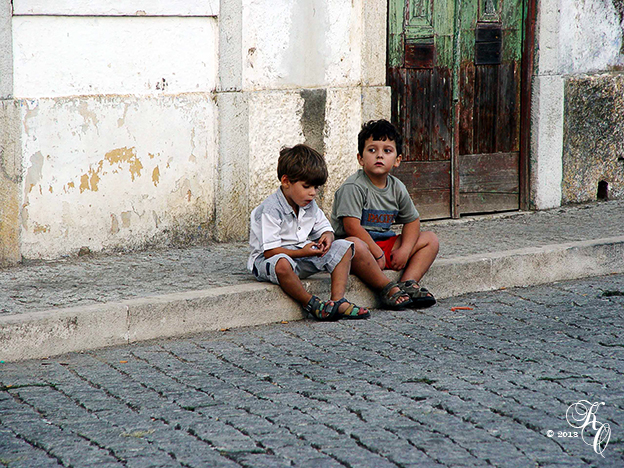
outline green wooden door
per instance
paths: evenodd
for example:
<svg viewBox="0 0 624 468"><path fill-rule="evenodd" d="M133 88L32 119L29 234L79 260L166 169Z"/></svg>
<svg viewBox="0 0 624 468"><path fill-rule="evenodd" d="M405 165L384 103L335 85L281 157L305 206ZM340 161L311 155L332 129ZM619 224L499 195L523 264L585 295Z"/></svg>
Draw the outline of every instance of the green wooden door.
<svg viewBox="0 0 624 468"><path fill-rule="evenodd" d="M388 80L393 92L392 117L405 137L404 163L394 173L405 182L424 219L444 218L463 214L513 210L519 209L519 140L520 68L522 36L523 0L389 0L389 57Z"/></svg>

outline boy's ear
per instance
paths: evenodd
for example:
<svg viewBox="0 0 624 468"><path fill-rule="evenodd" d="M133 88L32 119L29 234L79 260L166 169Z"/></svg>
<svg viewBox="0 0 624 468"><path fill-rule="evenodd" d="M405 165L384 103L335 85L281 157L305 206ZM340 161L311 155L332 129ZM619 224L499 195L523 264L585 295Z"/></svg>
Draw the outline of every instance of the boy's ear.
<svg viewBox="0 0 624 468"><path fill-rule="evenodd" d="M358 162L362 167L363 165L363 159L361 155L359 154L361 153L357 153L357 158Z"/></svg>
<svg viewBox="0 0 624 468"><path fill-rule="evenodd" d="M290 182L287 175L285 173L280 179L281 186L282 185L289 185L290 183Z"/></svg>
<svg viewBox="0 0 624 468"><path fill-rule="evenodd" d="M393 167L399 167L400 164L402 160L403 155L398 155L396 159Z"/></svg>

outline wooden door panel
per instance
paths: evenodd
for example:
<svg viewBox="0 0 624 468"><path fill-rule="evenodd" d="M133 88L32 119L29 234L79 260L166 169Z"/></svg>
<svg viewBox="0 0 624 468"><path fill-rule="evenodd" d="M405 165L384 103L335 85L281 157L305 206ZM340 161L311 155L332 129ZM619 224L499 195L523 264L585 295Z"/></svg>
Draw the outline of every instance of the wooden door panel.
<svg viewBox="0 0 624 468"><path fill-rule="evenodd" d="M519 208L519 115L521 40L523 0L467 0L462 2L441 0L389 0L389 57L388 82L392 89L392 119L404 136L404 161L395 173L406 184L423 219L456 216L466 213L502 211ZM461 6L456 15L456 5Z"/></svg>
<svg viewBox="0 0 624 468"><path fill-rule="evenodd" d="M405 113L406 133L410 137L405 139L407 152L403 155L407 161L430 160L431 144L431 117L430 113L431 105L431 69L407 69L407 86L403 97Z"/></svg>
<svg viewBox="0 0 624 468"><path fill-rule="evenodd" d="M518 210L519 202L519 198L518 194L493 193L465 193L460 195L460 202L462 207L461 214L465 215L509 211L513 211Z"/></svg>
<svg viewBox="0 0 624 468"><path fill-rule="evenodd" d="M405 184L418 210L422 219L437 219L451 217L451 161L408 161L401 163L399 167L393 170L393 174Z"/></svg>
<svg viewBox="0 0 624 468"><path fill-rule="evenodd" d="M474 147L474 114L475 92L474 86L475 80L475 64L471 61L463 61L460 68L459 87L459 101L458 146L459 154L471 154L475 152Z"/></svg>
<svg viewBox="0 0 624 468"><path fill-rule="evenodd" d="M494 192L509 193L513 193L517 194L519 190L518 169L519 160L517 151L510 153L479 154L471 155L464 155L460 156L460 188L460 193ZM491 176L495 173L495 177Z"/></svg>
<svg viewBox="0 0 624 468"><path fill-rule="evenodd" d="M492 153L496 151L497 115L496 110L498 106L498 67L493 65L483 65L475 67L475 95L474 118L474 153Z"/></svg>
<svg viewBox="0 0 624 468"><path fill-rule="evenodd" d="M519 151L519 136L520 130L519 123L520 81L519 64L512 62L502 64L499 68L499 80L498 87L499 91L497 113L496 152L506 152Z"/></svg>
<svg viewBox="0 0 624 468"><path fill-rule="evenodd" d="M430 113L431 117L431 132L429 137L431 141L429 160L442 161L450 161L451 157L452 131L452 82L451 71L446 68L433 68L431 75L430 91L431 101L430 103L431 107Z"/></svg>

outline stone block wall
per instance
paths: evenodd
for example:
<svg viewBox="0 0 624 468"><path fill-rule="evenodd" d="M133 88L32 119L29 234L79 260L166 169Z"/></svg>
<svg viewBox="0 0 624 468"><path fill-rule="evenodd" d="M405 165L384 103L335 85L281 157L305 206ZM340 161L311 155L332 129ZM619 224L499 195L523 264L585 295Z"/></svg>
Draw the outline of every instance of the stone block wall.
<svg viewBox="0 0 624 468"><path fill-rule="evenodd" d="M597 75L569 77L565 82L565 95L562 197L563 203L576 203L608 198L624 198L624 73L606 73Z"/></svg>

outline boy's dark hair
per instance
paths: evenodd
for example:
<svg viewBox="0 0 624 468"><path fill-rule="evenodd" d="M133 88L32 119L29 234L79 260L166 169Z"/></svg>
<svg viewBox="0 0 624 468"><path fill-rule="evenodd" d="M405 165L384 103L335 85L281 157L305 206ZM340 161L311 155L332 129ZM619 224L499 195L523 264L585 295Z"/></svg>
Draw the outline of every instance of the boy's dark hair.
<svg viewBox="0 0 624 468"><path fill-rule="evenodd" d="M363 152L366 140L371 137L375 141L384 140L388 139L394 141L396 146L397 155L402 155L402 137L394 125L388 121L383 119L374 121L372 120L365 123L358 135L358 151L361 156Z"/></svg>
<svg viewBox="0 0 624 468"><path fill-rule="evenodd" d="M318 186L324 185L328 177L328 171L324 157L314 149L304 144L299 144L292 147L283 147L280 153L277 170L279 180L283 175L287 176L290 182L294 183L299 181L303 181L311 185Z"/></svg>

